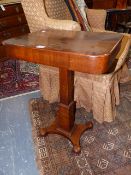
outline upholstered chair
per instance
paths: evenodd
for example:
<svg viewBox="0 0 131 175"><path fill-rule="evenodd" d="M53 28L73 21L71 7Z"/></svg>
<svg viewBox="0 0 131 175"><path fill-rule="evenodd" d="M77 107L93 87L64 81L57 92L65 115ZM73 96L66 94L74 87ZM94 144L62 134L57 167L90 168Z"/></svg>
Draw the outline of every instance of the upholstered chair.
<svg viewBox="0 0 131 175"><path fill-rule="evenodd" d="M80 30L80 26L77 22L73 21L69 11L67 8L66 3L65 4L64 0L53 0L55 1L49 0L22 0L21 2L25 13L30 30L30 32L34 32L35 31L49 28L69 30ZM49 15L53 18L48 17ZM45 8L46 7L48 8ZM56 19L53 19L54 18Z"/></svg>
<svg viewBox="0 0 131 175"><path fill-rule="evenodd" d="M101 75L93 75L77 72L75 72L75 84L74 82L75 90L75 99L77 102L77 107L84 107L88 111L92 111L94 117L97 121L101 123L104 121L110 122L113 121L116 115L116 107L119 103L119 87L118 82L129 80L128 70L125 63L127 54L130 46L130 38L128 35L123 38L120 51L117 56L117 63L115 69L112 73ZM78 22L73 21L73 17L71 15L71 9L68 8L64 0L22 0L23 7L27 20L31 32L39 30L48 29L50 28L64 30L73 30L77 31L81 30L81 24L79 20L77 20ZM40 90L42 95L44 99L52 103L52 102L59 101L59 72L57 68L50 67L42 65L40 65L40 71L39 69L40 77ZM96 31L105 32L104 27L106 13L104 10L101 14L100 10L97 15L97 19L98 27L91 20L92 16L91 11L87 11L87 17L89 21L89 24L94 26L89 30ZM100 19L101 25L103 25L103 27L99 25L98 19ZM100 14L100 18L99 18L98 14ZM86 22L86 27L88 27L87 24ZM85 29L85 27L82 28Z"/></svg>

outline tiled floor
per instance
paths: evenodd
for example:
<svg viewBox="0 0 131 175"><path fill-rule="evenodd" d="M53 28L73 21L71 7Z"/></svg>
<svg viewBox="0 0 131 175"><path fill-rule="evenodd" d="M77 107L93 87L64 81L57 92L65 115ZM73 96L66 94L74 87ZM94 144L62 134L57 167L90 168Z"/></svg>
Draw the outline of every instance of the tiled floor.
<svg viewBox="0 0 131 175"><path fill-rule="evenodd" d="M0 101L0 175L39 175L35 161L35 154L33 148L32 135L30 119L29 114L29 110L28 105L29 99L38 97L40 96L38 92L18 97L13 98L4 100L5 101Z"/></svg>

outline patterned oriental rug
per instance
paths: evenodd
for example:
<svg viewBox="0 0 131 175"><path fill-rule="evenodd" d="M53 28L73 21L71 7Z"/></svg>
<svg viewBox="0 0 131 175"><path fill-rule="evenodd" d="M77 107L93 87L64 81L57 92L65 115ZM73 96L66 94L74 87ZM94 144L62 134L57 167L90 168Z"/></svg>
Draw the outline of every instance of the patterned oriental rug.
<svg viewBox="0 0 131 175"><path fill-rule="evenodd" d="M38 166L41 175L131 175L131 82L128 83L121 86L121 104L117 108L117 116L114 122L100 124L94 120L91 113L87 113L84 109L78 109L76 113L76 122L80 123L86 122L89 120L93 120L94 126L93 130L89 130L84 133L81 138L81 145L82 149L81 154L76 154L72 152L72 146L70 142L62 136L56 135L51 134L44 138L45 137L39 138L39 129L41 125L45 127L48 125L54 120L54 116L58 107L56 103L54 104L50 104L42 99L32 99L30 103L31 116L33 136L36 154L36 159Z"/></svg>
<svg viewBox="0 0 131 175"><path fill-rule="evenodd" d="M14 60L10 60L0 63L0 99L2 99L8 97L25 93L37 90L39 89L39 76L35 74L31 73L23 72L20 71L19 63Z"/></svg>

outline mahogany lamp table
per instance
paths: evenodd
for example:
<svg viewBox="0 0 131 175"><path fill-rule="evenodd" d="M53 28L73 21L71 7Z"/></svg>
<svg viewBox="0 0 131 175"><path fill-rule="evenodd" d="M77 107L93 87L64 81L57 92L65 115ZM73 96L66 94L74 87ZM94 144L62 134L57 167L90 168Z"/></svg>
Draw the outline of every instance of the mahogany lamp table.
<svg viewBox="0 0 131 175"><path fill-rule="evenodd" d="M57 67L59 68L60 93L60 97L59 110L57 111L55 120L52 125L46 128L41 128L40 131L41 136L44 136L50 133L54 133L62 135L68 138L72 142L73 146L73 150L76 152L80 152L80 136L84 131L93 127L92 121L85 124L75 124L75 119L76 103L74 100L74 71L95 74L100 74L107 73L111 67L116 55L120 48L121 41L123 36L121 34L107 33L86 32L52 30L45 30L10 39L3 42L6 52L6 56L27 61L40 64Z"/></svg>

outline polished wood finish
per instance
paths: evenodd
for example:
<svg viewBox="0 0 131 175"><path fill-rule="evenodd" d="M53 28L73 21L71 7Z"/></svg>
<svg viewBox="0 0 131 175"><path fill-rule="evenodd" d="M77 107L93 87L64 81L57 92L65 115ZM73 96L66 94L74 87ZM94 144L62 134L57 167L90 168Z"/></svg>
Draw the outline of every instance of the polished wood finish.
<svg viewBox="0 0 131 175"><path fill-rule="evenodd" d="M93 6L93 0L84 0L88 8L92 8Z"/></svg>
<svg viewBox="0 0 131 175"><path fill-rule="evenodd" d="M46 128L41 128L40 133L43 137L50 133L55 133L60 134L68 138L72 142L73 146L73 150L78 153L80 150L80 137L83 132L88 129L91 129L93 126L92 122L88 122L85 124L75 124L75 118L76 104L74 100L74 71L77 71L91 73L100 74L108 72L109 68L112 67L112 63L120 47L121 41L123 36L119 34L87 32L64 31L56 30L52 30L48 31L43 31L30 34L12 39L7 40L3 42L4 43L7 56L32 62L52 66L59 68L60 90L60 102L58 111L57 111L55 120L52 125Z"/></svg>
<svg viewBox="0 0 131 175"><path fill-rule="evenodd" d="M126 5L129 5L129 1L125 0L85 0L85 2L89 8L98 9L111 9L115 8L120 9L124 9L128 6Z"/></svg>
<svg viewBox="0 0 131 175"><path fill-rule="evenodd" d="M15 3L11 4L8 4L4 5L4 9L5 9L3 12L1 8L0 12L0 18L7 17L7 16L11 16L21 13L23 13L23 11L22 7L20 3Z"/></svg>
<svg viewBox="0 0 131 175"><path fill-rule="evenodd" d="M106 9L107 11L107 16L105 25L105 29L108 30L119 32L125 32L124 27L119 24L124 24L126 26L127 23L130 22L131 22L131 8L126 8L129 6L131 6L131 0L100 0L85 0L86 3L89 8L96 9Z"/></svg>
<svg viewBox="0 0 131 175"><path fill-rule="evenodd" d="M6 41L7 52L8 56L14 57L28 61L34 62L51 66L77 71L90 73L95 74L99 74L104 73L108 71L114 59L114 56L117 52L119 48L115 45L121 46L118 43L120 36L123 37L119 34L115 34L111 33L107 34L107 32L102 33L92 32L79 32L59 30L53 30L55 31L49 30L51 31L44 31L26 35L15 38L10 40L10 39ZM114 46L114 48L111 53L112 46ZM9 46L11 47L7 47L7 43ZM12 44L14 40L14 45ZM19 53L18 51L19 48Z"/></svg>
<svg viewBox="0 0 131 175"><path fill-rule="evenodd" d="M127 0L117 0L116 8L119 9L123 9L127 8Z"/></svg>
<svg viewBox="0 0 131 175"><path fill-rule="evenodd" d="M2 41L9 38L21 35L27 33L29 33L29 29L27 23L22 7L20 3L12 3L10 4L4 4L4 10L0 9L0 61L3 61L7 59L5 56L5 53L2 45Z"/></svg>
<svg viewBox="0 0 131 175"><path fill-rule="evenodd" d="M17 15L7 17L1 18L0 19L0 32L5 30L9 28L12 28L12 25L14 27L22 25L27 23L26 19L24 14L21 14Z"/></svg>
<svg viewBox="0 0 131 175"><path fill-rule="evenodd" d="M124 10L118 9L111 9L107 10L107 14L106 25L105 27L107 31L108 30L119 32L120 30L120 32L124 32L124 28L122 28L121 24L127 25L126 24L129 22L131 22L131 9L122 9Z"/></svg>
<svg viewBox="0 0 131 175"><path fill-rule="evenodd" d="M116 8L116 4L117 0L93 0L93 7L91 8L96 9L105 9Z"/></svg>
<svg viewBox="0 0 131 175"><path fill-rule="evenodd" d="M127 0L127 6L131 6L131 0Z"/></svg>
<svg viewBox="0 0 131 175"><path fill-rule="evenodd" d="M24 34L28 32L28 27L25 23L23 26L19 26L10 28L5 30L1 32L0 33L0 38L1 44L3 40L17 36Z"/></svg>

